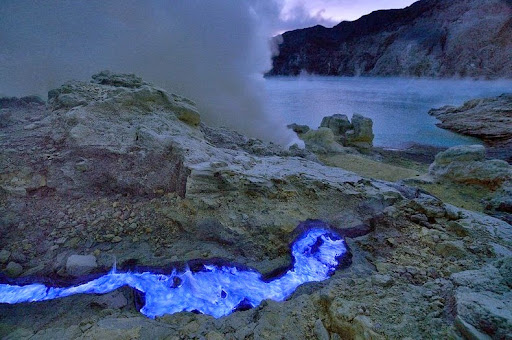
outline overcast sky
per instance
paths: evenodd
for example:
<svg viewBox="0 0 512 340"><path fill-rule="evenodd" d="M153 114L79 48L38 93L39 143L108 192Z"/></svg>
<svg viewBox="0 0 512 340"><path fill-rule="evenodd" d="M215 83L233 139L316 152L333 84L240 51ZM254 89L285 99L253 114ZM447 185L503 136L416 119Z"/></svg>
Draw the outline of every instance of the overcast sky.
<svg viewBox="0 0 512 340"><path fill-rule="evenodd" d="M281 18L283 21L283 27L281 31L321 24L328 27L332 26L344 20L355 20L366 14L379 9L390 9L403 8L412 4L416 0L282 0L284 5L281 12Z"/></svg>

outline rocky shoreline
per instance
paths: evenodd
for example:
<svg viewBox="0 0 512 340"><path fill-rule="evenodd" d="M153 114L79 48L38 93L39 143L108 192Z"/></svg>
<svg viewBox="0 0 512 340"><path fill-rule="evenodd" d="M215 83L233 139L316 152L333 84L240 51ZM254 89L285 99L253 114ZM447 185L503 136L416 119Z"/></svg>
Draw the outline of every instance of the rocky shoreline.
<svg viewBox="0 0 512 340"><path fill-rule="evenodd" d="M430 110L429 114L440 120L437 126L466 135L476 137L482 139L488 147L488 154L493 157L503 159L512 164L512 94L503 94L497 97L471 100L459 107L449 106Z"/></svg>
<svg viewBox="0 0 512 340"><path fill-rule="evenodd" d="M305 284L284 302L265 301L258 307L217 319L206 315L183 312L151 320L139 315L136 295L124 288L102 296L75 296L59 300L21 305L0 305L0 337L7 339L146 338L266 339L293 338L297 339L424 338L507 338L512 332L512 275L512 226L503 220L451 205L429 194L411 182L385 180L322 164L324 157L343 157L347 148L361 148L361 154L351 153L368 169L364 153L371 141L367 120L352 121L343 136L356 146L342 146L342 132L334 133L330 122L312 142L325 141L343 152L328 153L294 148L287 150L225 129L204 126L192 101L163 91L135 76L102 72L88 82L70 82L50 92L48 104L35 102L2 106L0 119L0 271L10 277L53 277L67 279L85 272L94 273L117 263L121 266L159 267L163 264L194 259L224 258L269 274L291 263L288 249L292 232L300 222L319 218L346 235L353 257L351 266L337 272L326 282Z"/></svg>

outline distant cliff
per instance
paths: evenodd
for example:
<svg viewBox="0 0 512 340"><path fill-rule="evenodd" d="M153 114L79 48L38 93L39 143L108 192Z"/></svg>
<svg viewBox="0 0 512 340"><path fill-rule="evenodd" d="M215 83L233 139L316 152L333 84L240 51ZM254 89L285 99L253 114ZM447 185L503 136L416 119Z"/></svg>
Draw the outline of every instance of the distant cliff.
<svg viewBox="0 0 512 340"><path fill-rule="evenodd" d="M332 28L319 26L287 32L282 35L282 42L279 46L279 55L273 58L273 68L267 75L298 75L302 73L325 75L355 76L360 75L379 76L476 77L512 77L512 0L421 0L404 9L376 11L353 22L344 21Z"/></svg>

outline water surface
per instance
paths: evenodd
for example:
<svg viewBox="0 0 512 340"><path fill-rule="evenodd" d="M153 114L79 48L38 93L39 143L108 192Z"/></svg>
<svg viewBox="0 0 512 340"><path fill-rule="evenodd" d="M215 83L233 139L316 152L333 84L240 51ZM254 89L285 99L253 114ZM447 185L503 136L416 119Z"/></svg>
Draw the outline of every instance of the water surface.
<svg viewBox="0 0 512 340"><path fill-rule="evenodd" d="M350 118L355 112L373 119L375 136L374 145L392 148L404 148L414 143L444 147L448 147L456 145L480 143L477 139L461 135L435 127L437 120L428 114L429 109L446 105L460 105L469 99L495 96L512 91L512 80L485 81L465 80L447 80L392 78L377 78L361 77L357 78L339 77L272 77L265 80L267 92L267 109L273 114L282 116L287 123L305 124L316 129L320 124L322 117L337 114L345 114Z"/></svg>

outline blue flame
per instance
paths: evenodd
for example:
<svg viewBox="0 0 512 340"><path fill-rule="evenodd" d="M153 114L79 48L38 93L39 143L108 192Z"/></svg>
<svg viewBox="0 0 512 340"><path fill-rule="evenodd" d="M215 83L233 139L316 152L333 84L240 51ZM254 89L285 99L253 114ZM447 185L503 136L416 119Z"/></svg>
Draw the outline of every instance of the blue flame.
<svg viewBox="0 0 512 340"><path fill-rule="evenodd" d="M185 311L195 311L213 316L218 318L230 314L242 305L249 307L256 307L265 299L282 301L292 294L298 286L307 282L322 281L328 278L339 265L339 260L348 253L345 241L333 232L324 229L314 228L305 233L292 244L293 267L280 277L268 282L264 281L258 272L234 267L205 265L202 271L192 272L189 268L181 272L173 271L170 275L156 274L149 272L138 273L134 272L117 272L114 268L110 273L80 285L62 288L48 287L42 284L32 284L23 286L4 284L0 284L0 303L16 304L14 303L44 301L79 294L104 294L115 290L123 286L129 286L145 294L145 304L140 311L149 318Z"/></svg>

